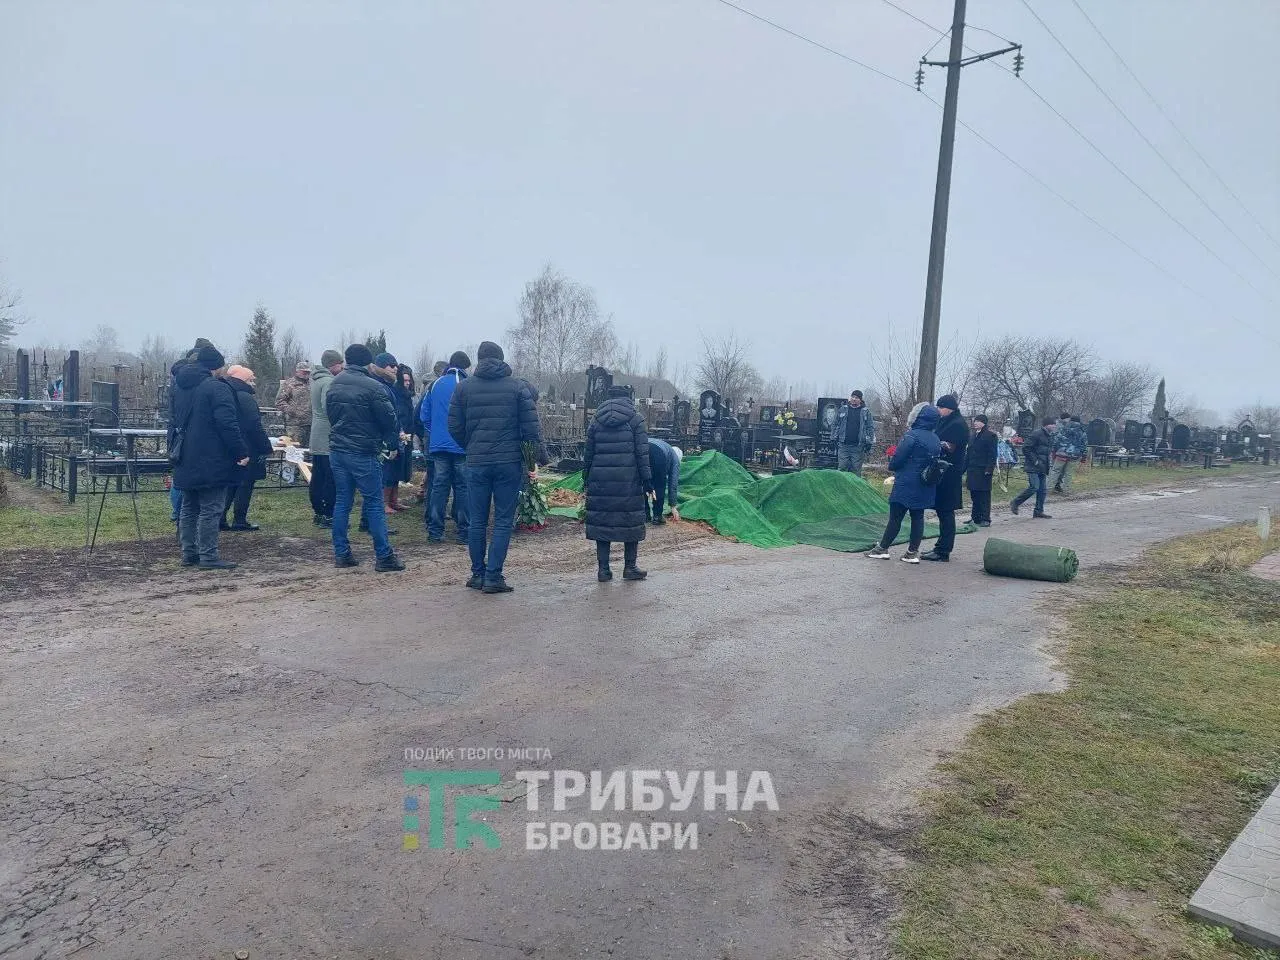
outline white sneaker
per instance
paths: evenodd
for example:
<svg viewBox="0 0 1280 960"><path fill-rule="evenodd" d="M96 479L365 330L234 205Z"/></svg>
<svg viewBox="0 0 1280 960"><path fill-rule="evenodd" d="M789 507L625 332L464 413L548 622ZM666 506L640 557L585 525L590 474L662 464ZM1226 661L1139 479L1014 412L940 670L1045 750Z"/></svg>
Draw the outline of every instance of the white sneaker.
<svg viewBox="0 0 1280 960"><path fill-rule="evenodd" d="M909 550L901 557L901 561L905 563L916 564L920 564L920 555L919 550Z"/></svg>
<svg viewBox="0 0 1280 960"><path fill-rule="evenodd" d="M866 553L866 557L874 559L888 559L890 556L888 550L878 546L873 548Z"/></svg>

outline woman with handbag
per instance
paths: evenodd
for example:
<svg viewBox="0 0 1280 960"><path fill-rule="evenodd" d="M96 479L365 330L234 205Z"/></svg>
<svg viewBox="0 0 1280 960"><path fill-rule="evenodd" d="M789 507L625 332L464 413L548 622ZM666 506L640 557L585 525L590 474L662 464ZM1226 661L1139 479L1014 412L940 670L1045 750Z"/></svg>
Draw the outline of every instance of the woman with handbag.
<svg viewBox="0 0 1280 960"><path fill-rule="evenodd" d="M910 514L910 534L908 550L901 558L903 562L916 564L920 562L920 546L924 532L924 511L934 506L936 488L940 474L938 461L942 453L941 442L934 431L940 419L939 409L929 403L920 403L913 408L908 418L910 430L897 445L888 465L895 477L889 500L890 510L887 524L879 544L866 554L869 558L886 559L890 556L888 548L897 539L904 518Z"/></svg>

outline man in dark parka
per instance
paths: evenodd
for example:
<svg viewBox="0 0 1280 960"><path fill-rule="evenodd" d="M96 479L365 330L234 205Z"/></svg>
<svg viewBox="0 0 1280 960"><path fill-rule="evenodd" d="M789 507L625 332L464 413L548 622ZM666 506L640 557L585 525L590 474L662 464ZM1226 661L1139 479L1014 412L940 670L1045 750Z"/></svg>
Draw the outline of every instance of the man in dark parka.
<svg viewBox="0 0 1280 960"><path fill-rule="evenodd" d="M993 474L996 467L998 439L995 433L988 428L988 417L984 414L978 414L973 419L975 431L968 448L966 481L971 501L971 522L983 527L990 526L990 509Z"/></svg>
<svg viewBox="0 0 1280 960"><path fill-rule="evenodd" d="M225 358L213 346L203 346L197 351L195 361L182 366L176 374L170 402L169 447L172 457L179 449L181 454L173 470L173 483L183 494L179 525L183 566L198 566L202 569L230 569L236 564L221 559L218 550L219 525L224 508L227 488L238 481L237 468L249 464L249 450L240 428L235 401L231 388L213 374L225 367Z"/></svg>
<svg viewBox="0 0 1280 960"><path fill-rule="evenodd" d="M611 542L624 543L624 580L643 580L647 573L637 567L638 545L646 536L646 498L652 490L652 476L647 432L625 386L610 387L608 398L598 409L588 430L584 460L586 504L586 536L597 543L598 579L602 583L612 579L609 558Z"/></svg>
<svg viewBox="0 0 1280 960"><path fill-rule="evenodd" d="M255 482L266 477L265 458L272 454L273 448L264 429L255 391L256 377L251 369L242 365L233 365L227 371L224 380L232 389L236 402L239 425L251 458L247 466L236 468L237 481L228 487L220 530L255 531L259 529L258 525L249 522L247 517ZM232 521L227 523L227 512L234 506Z"/></svg>
<svg viewBox="0 0 1280 960"><path fill-rule="evenodd" d="M963 501L963 476L969 438L969 426L958 410L959 402L955 395L948 394L939 398L935 405L942 416L934 430L942 445L942 458L952 464L937 484L934 509L938 517L940 532L933 549L921 556L923 560L947 562L954 546L955 534L955 511L961 508Z"/></svg>

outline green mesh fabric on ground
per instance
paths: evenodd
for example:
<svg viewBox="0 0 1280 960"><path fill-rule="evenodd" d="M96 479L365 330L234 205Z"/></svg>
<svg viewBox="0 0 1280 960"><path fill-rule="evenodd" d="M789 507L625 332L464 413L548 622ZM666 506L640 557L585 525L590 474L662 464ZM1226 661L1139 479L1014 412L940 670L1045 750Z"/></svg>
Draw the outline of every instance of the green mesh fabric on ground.
<svg viewBox="0 0 1280 960"><path fill-rule="evenodd" d="M880 483L871 483L852 474L828 470L807 470L760 479L717 450L686 457L681 465L679 509L683 519L706 522L721 534L765 549L802 543L848 552L870 549L883 532L889 508ZM555 482L552 486L582 493L582 476L580 472ZM550 512L560 516L576 516L578 508L552 508ZM905 521L897 543L906 542L910 526ZM937 525L926 524L926 537L937 537ZM973 526L967 525L956 532L972 532Z"/></svg>

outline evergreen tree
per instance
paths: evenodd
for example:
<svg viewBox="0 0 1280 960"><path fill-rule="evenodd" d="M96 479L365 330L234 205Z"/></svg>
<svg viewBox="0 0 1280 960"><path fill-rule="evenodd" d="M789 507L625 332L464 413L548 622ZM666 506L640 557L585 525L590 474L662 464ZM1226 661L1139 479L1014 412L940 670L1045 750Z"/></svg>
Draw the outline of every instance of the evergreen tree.
<svg viewBox="0 0 1280 960"><path fill-rule="evenodd" d="M275 322L263 307L259 306L255 311L241 348L242 362L254 371L257 378L259 403L263 405L270 405L278 392L281 374L277 351Z"/></svg>
<svg viewBox="0 0 1280 960"><path fill-rule="evenodd" d="M385 329L380 329L376 336L370 333L366 337L365 344L375 356L386 351L386 338Z"/></svg>
<svg viewBox="0 0 1280 960"><path fill-rule="evenodd" d="M1160 379L1157 390L1154 405L1151 414L1151 422L1159 428L1161 428L1162 422L1167 415L1166 408L1166 389L1164 377Z"/></svg>

